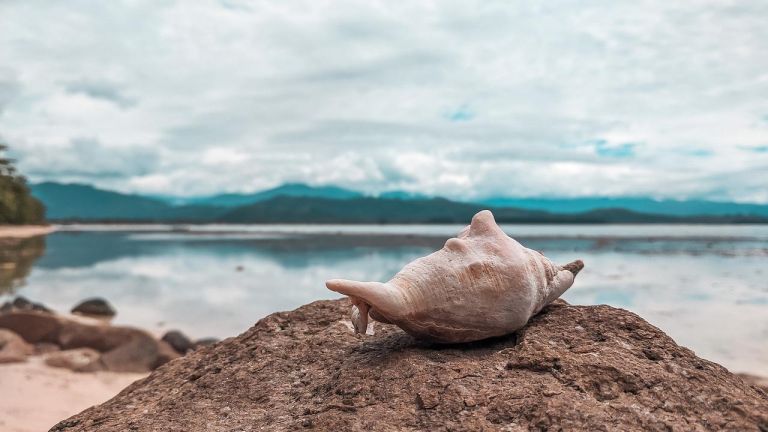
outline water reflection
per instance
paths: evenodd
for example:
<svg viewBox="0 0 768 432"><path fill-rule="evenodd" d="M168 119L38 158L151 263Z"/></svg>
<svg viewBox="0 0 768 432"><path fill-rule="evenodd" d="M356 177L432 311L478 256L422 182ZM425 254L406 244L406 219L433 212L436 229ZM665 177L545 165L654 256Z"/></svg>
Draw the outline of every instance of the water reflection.
<svg viewBox="0 0 768 432"><path fill-rule="evenodd" d="M25 279L28 275L32 267L36 260L43 256L46 246L45 237L42 236L25 239L7 238L0 238L0 295L7 294L12 294L25 283Z"/></svg>
<svg viewBox="0 0 768 432"><path fill-rule="evenodd" d="M394 232L369 235L339 235L332 233L257 233L243 234L151 232L58 232L48 237L45 255L38 259L46 243L25 243L30 250L13 253L10 247L2 253L26 258L27 270L14 275L16 286L34 261L34 268L20 294L59 310L67 310L84 297L104 296L118 308L117 322L145 327L158 332L176 327L195 337L215 336L224 337L239 334L261 317L278 310L288 310L317 299L336 298L335 294L324 288L323 280L336 277L364 280L387 280L407 262L441 247L446 237L438 232L430 238ZM632 310L699 354L734 369L768 375L768 286L765 282L768 260L768 237L713 236L708 232L706 237L686 236L675 238L660 236L622 238L597 235L562 238L541 236L535 233L519 238L526 246L539 250L561 263L581 257L588 264L564 299L576 304L605 303Z"/></svg>

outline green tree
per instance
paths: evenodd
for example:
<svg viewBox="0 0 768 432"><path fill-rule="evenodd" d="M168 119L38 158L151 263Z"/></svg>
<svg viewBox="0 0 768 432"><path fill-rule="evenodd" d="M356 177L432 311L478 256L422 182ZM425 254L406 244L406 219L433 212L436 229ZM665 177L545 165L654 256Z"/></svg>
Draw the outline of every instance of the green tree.
<svg viewBox="0 0 768 432"><path fill-rule="evenodd" d="M26 178L17 171L13 163L14 161L4 156L9 146L0 143L0 224L30 224L43 223L45 219L45 207L40 201L32 196L28 187Z"/></svg>

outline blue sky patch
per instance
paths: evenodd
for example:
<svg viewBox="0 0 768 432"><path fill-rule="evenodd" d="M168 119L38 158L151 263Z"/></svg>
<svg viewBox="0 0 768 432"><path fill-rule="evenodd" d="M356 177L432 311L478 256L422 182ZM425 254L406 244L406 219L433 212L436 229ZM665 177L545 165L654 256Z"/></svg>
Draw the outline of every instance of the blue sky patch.
<svg viewBox="0 0 768 432"><path fill-rule="evenodd" d="M596 154L602 157L621 158L627 158L635 156L635 150L639 143L629 142L616 144L612 144L604 139L597 139L588 142L594 146Z"/></svg>
<svg viewBox="0 0 768 432"><path fill-rule="evenodd" d="M465 104L452 111L448 112L445 116L446 119L452 122L457 122L470 121L475 117L475 113L470 109L468 105Z"/></svg>
<svg viewBox="0 0 768 432"><path fill-rule="evenodd" d="M713 155L714 153L713 151L706 149L689 149L681 152L682 154L690 156L699 157L709 157Z"/></svg>

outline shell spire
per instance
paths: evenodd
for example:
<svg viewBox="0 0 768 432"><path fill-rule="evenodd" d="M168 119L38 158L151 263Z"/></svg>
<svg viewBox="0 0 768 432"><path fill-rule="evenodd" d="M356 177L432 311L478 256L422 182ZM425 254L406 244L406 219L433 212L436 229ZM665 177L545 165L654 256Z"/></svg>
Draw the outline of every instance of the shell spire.
<svg viewBox="0 0 768 432"><path fill-rule="evenodd" d="M495 221L491 212L485 210L476 214L469 225L454 238L448 239L442 249L409 263L388 282L360 282L333 278L325 283L328 288L349 297L352 303L352 320L356 333L366 333L369 316L375 320L394 324L416 337L446 343L467 342L510 333L524 326L531 317L560 296L573 285L575 277L585 267L581 259L562 266L556 265L540 253L527 248L505 234Z"/></svg>

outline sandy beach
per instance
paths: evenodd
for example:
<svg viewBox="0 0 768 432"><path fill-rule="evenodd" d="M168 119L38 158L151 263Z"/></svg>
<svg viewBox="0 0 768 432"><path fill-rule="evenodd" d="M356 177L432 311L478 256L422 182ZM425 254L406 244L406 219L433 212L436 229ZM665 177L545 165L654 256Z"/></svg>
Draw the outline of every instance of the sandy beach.
<svg viewBox="0 0 768 432"><path fill-rule="evenodd" d="M57 229L52 225L0 225L0 238L26 238L50 234Z"/></svg>
<svg viewBox="0 0 768 432"><path fill-rule="evenodd" d="M87 373L78 373L66 369L49 367L43 363L42 357L30 357L26 363L0 364L0 430L7 432L36 432L47 430L59 421L109 399L136 380L144 377L148 374L103 372Z"/></svg>

